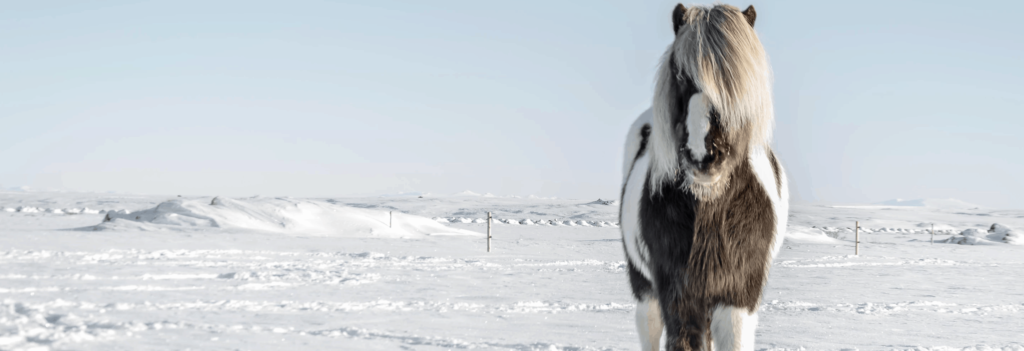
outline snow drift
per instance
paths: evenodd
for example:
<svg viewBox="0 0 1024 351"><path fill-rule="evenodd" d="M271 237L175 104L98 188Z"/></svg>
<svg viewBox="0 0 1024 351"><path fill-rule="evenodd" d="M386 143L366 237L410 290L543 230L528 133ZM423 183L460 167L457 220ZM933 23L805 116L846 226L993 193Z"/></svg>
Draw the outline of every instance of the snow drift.
<svg viewBox="0 0 1024 351"><path fill-rule="evenodd" d="M996 223L989 228L987 238L993 241L1017 245L1024 245L1024 233L1018 232L1006 226Z"/></svg>
<svg viewBox="0 0 1024 351"><path fill-rule="evenodd" d="M483 234L448 227L428 218L394 212L391 219L387 211L362 209L309 200L299 200L284 198L250 198L238 200L218 197L211 199L176 199L163 202L150 209L132 212L121 210L108 212L101 224L80 229L87 230L198 230L216 228L234 230L249 230L296 235L358 237L414 238L435 235L462 235L475 236Z"/></svg>
<svg viewBox="0 0 1024 351"><path fill-rule="evenodd" d="M604 200L599 198L595 201L586 204L591 205L618 205L620 201L616 200Z"/></svg>
<svg viewBox="0 0 1024 351"><path fill-rule="evenodd" d="M831 243L838 242L838 240L828 236L825 232L817 228L810 228L792 225L787 228L787 232L784 235L784 240L803 243Z"/></svg>
<svg viewBox="0 0 1024 351"><path fill-rule="evenodd" d="M1024 236L1010 228L997 223L991 226L988 231L973 228L965 230L958 234L941 241L943 243L950 243L964 245L983 245L999 243L1004 243L1016 245L1024 245Z"/></svg>

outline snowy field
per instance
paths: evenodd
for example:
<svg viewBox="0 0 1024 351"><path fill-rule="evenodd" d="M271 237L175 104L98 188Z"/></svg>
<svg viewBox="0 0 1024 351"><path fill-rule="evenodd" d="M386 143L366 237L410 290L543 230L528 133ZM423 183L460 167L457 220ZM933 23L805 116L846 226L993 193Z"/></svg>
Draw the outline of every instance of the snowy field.
<svg viewBox="0 0 1024 351"><path fill-rule="evenodd" d="M617 222L617 201L457 196L304 199L177 197L60 193L0 193L0 350L441 350L464 349L529 350L638 350ZM773 266L760 311L757 350L1024 350L1024 243L1019 234L1024 227L1024 212L987 209L952 200L925 200L865 206L793 206L786 245ZM486 252L486 211L496 218L492 253ZM861 221L861 255L853 256L853 221ZM933 223L936 243L930 242Z"/></svg>

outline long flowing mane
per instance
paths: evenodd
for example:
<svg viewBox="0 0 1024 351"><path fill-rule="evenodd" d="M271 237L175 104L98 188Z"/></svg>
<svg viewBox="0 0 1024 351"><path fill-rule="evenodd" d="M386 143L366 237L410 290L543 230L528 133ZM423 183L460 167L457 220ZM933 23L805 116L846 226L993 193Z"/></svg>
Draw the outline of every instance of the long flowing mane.
<svg viewBox="0 0 1024 351"><path fill-rule="evenodd" d="M769 145L773 123L771 74L764 48L753 28L758 16L752 5L742 12L729 5L689 8L678 3L672 14L672 29L676 37L661 60L652 110L639 116L627 135L620 221L630 287L637 302L636 315L637 330L643 350L656 351L664 334L666 350L753 350L758 309L772 261L780 249L788 218L788 187L785 172Z"/></svg>
<svg viewBox="0 0 1024 351"><path fill-rule="evenodd" d="M767 56L756 33L737 8L727 5L716 5L712 7L692 7L685 12L685 24L678 30L676 39L663 56L659 69L653 104L653 115L651 137L652 161L650 174L651 182L658 185L676 179L680 174L677 152L679 148L673 137L673 114L679 102L676 96L679 81L691 80L703 94L704 99L719 112L723 127L732 132L748 129L752 147L766 145L770 142L774 118L771 93L772 78ZM678 75L673 73L673 66L677 68Z"/></svg>

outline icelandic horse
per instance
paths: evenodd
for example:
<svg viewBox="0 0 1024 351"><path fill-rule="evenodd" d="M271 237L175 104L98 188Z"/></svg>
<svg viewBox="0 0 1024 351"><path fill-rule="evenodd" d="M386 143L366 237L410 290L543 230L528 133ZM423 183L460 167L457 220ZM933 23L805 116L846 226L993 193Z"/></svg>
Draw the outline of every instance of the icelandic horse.
<svg viewBox="0 0 1024 351"><path fill-rule="evenodd" d="M665 53L658 71L652 110L641 115L630 128L625 148L624 175L620 213L622 239L627 259L628 280L637 303L636 322L643 350L656 351L663 345L668 350L753 350L758 307L771 262L780 249L787 222L789 194L786 176L770 145L773 124L772 77L766 54L753 27L756 16L753 5L743 11L728 5L686 8L680 3L671 14L675 39Z"/></svg>

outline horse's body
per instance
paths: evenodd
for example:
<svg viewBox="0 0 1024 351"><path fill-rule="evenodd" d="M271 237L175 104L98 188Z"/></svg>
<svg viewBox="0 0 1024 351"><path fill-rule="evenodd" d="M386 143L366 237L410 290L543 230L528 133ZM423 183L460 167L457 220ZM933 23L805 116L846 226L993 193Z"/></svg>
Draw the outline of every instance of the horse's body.
<svg viewBox="0 0 1024 351"><path fill-rule="evenodd" d="M715 350L752 350L759 302L771 261L780 248L788 214L788 188L784 171L769 146L773 118L770 67L753 27L756 15L752 7L742 12L728 5L686 9L680 4L672 15L677 40L669 47L661 66L652 110L640 116L629 131L626 144L620 220L631 288L637 301L637 327L644 350L658 350L663 332L667 350L710 350L713 342Z"/></svg>

